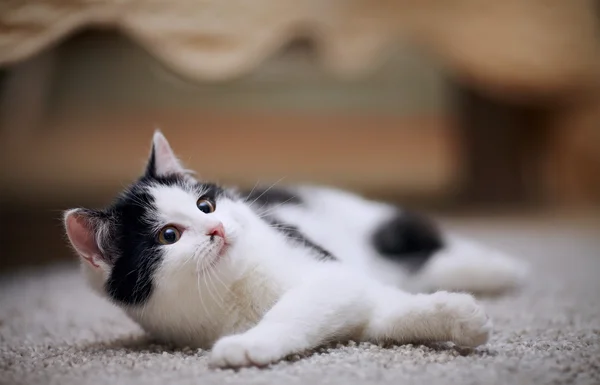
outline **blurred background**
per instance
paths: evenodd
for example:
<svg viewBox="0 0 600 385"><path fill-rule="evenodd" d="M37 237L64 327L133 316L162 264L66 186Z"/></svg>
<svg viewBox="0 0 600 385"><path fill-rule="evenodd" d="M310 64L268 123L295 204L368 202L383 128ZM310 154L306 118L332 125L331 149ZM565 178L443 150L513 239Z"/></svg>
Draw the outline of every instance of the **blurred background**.
<svg viewBox="0 0 600 385"><path fill-rule="evenodd" d="M186 165L207 179L249 187L257 183L320 183L351 189L368 196L415 207L443 218L508 216L546 222L578 217L597 219L600 206L600 3L589 0L503 1L404 2L399 0L298 2L273 0L254 3L180 0L157 2L149 0L108 1L20 0L0 4L0 270L73 258L62 230L61 210L72 207L105 205L143 170L154 129L160 127Z"/></svg>

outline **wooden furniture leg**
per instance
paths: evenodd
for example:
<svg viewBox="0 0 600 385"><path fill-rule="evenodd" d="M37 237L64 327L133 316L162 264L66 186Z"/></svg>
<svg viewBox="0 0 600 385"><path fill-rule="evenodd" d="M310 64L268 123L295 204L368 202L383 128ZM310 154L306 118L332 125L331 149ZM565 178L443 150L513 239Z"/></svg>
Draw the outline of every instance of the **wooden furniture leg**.
<svg viewBox="0 0 600 385"><path fill-rule="evenodd" d="M463 147L464 173L461 178L463 183L460 195L461 203L479 205L518 205L543 202L542 183L542 163L546 149L546 131L543 126L543 109L510 103L492 98L477 90L463 86L458 86L455 100L458 113L458 127Z"/></svg>

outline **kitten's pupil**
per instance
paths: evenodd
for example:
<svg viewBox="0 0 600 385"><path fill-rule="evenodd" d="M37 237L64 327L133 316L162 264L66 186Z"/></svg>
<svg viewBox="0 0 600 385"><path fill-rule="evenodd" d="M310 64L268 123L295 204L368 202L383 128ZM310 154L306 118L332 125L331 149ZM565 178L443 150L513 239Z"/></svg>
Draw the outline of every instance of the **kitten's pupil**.
<svg viewBox="0 0 600 385"><path fill-rule="evenodd" d="M165 231L165 240L167 240L169 242L174 242L176 239L176 235L174 230L173 229L169 229Z"/></svg>
<svg viewBox="0 0 600 385"><path fill-rule="evenodd" d="M216 204L211 199L205 197L201 198L197 201L197 206L199 210L207 214L210 213L214 212L216 208Z"/></svg>

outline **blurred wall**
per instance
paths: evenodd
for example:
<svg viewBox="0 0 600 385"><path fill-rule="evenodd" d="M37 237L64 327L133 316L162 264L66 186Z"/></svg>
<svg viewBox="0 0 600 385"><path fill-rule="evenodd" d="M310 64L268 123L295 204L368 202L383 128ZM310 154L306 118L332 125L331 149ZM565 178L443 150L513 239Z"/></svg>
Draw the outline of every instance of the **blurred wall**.
<svg viewBox="0 0 600 385"><path fill-rule="evenodd" d="M160 127L189 166L208 178L216 178L225 182L252 186L259 178L266 183L285 177L287 183L308 182L328 183L372 193L445 195L455 181L458 160L447 105L446 86L439 68L405 48L391 53L379 69L362 78L345 82L335 78L313 64L314 49L305 42L296 42L248 76L223 82L196 83L177 77L138 47L116 33L88 32L77 36L8 73L17 80L21 68L29 84L37 71L39 80L25 90L20 82L5 91L6 98L3 161L16 166L4 169L0 176L5 182L5 199L25 198L28 192L43 189L47 198L111 194L138 173L147 153L152 130Z"/></svg>
<svg viewBox="0 0 600 385"><path fill-rule="evenodd" d="M0 104L0 220L1 268L70 258L60 223L61 210L74 206L103 205L142 171L152 133L158 125L186 164L205 178L251 187L256 183L322 183L351 189L373 197L410 204L426 209L452 208L458 214L476 200L480 209L503 203L551 207L562 204L596 207L600 202L599 119L600 103L594 97L553 115L553 104L525 108L489 100L484 92L467 90L436 62L409 46L399 46L380 67L360 79L344 80L331 76L314 64L314 46L298 40L247 76L222 82L191 82L170 72L135 44L115 32L85 31L30 59L2 70Z"/></svg>

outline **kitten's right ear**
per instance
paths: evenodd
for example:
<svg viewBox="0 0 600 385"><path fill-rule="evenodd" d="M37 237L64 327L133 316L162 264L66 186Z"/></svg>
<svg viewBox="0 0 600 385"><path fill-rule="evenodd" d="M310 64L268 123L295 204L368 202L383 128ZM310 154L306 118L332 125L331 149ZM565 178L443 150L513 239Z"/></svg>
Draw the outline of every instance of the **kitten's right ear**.
<svg viewBox="0 0 600 385"><path fill-rule="evenodd" d="M173 151L169 143L161 131L157 129L154 134L149 158L146 167L146 176L163 176L171 174L185 175L189 172L183 167Z"/></svg>
<svg viewBox="0 0 600 385"><path fill-rule="evenodd" d="M106 233L106 224L98 213L92 210L80 209L73 209L65 212L64 217L64 223L66 232L70 242L73 247L82 259L88 263L94 268L107 268L109 264L109 260L100 247L99 242Z"/></svg>

